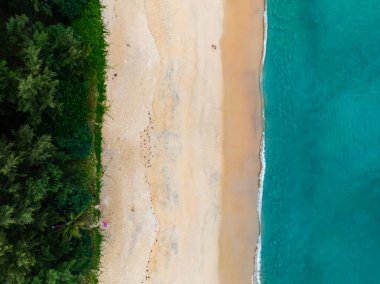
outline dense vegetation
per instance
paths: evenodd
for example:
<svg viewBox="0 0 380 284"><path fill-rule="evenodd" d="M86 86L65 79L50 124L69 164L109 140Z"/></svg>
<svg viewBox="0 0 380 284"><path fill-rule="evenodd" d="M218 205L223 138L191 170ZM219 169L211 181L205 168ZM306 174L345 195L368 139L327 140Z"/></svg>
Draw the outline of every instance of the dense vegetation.
<svg viewBox="0 0 380 284"><path fill-rule="evenodd" d="M100 179L102 172L100 160L101 150L101 125L105 107L105 53L104 30L100 13L101 7L98 0L0 0L0 283L73 283L96 282L96 273L99 263L99 250L101 234L90 225L97 223L98 213L93 207L99 202Z"/></svg>

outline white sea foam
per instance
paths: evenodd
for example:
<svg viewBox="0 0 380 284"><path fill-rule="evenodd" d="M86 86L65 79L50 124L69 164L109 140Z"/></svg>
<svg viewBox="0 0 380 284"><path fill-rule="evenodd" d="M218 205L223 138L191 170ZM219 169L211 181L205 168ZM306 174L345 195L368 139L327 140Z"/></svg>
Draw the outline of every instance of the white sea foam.
<svg viewBox="0 0 380 284"><path fill-rule="evenodd" d="M265 172L266 168L265 151L265 129L263 132L262 138L260 155L261 163L261 169L259 179L259 184L258 197L257 208L259 220L259 226L261 227L262 200L264 183ZM265 127L264 99L263 86L263 68L265 60L266 55L267 39L268 28L267 17L267 0L264 0L264 31L263 48L263 52L261 64L260 83L260 87L262 103L262 116L263 124ZM257 245L255 259L256 259L255 264L256 262L255 274L253 275L252 282L253 283L261 284L261 244L262 246L261 237L261 233L259 234Z"/></svg>
<svg viewBox="0 0 380 284"><path fill-rule="evenodd" d="M262 204L262 200L264 181L265 171L266 167L265 154L265 132L263 132L262 140L261 145L261 150L260 154L261 160L261 169L259 179L259 184L258 197L257 208L259 220L259 224L261 228L261 218ZM260 284L261 282L261 273L260 275L261 269L261 233L259 234L257 245L255 259L256 266L255 270L255 274L252 283L255 283Z"/></svg>

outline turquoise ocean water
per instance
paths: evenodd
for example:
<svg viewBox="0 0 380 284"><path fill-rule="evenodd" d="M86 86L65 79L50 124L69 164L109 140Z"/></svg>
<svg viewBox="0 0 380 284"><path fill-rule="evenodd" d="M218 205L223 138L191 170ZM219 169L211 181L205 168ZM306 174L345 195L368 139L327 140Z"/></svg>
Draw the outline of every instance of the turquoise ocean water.
<svg viewBox="0 0 380 284"><path fill-rule="evenodd" d="M266 168L263 194L262 223L261 283L300 283L304 284L323 283L380 283L380 0L268 0L268 36L263 78L265 123Z"/></svg>

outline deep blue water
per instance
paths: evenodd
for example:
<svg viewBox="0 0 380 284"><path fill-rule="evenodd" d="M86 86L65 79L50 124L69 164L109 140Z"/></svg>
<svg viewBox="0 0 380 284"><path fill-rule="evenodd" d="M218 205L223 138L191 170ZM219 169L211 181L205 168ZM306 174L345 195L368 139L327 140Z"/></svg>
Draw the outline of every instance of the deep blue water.
<svg viewBox="0 0 380 284"><path fill-rule="evenodd" d="M380 283L380 0L268 0L268 38L263 80L265 112L266 169L264 186L262 216L262 260L261 275L262 283L300 283L305 284L322 283Z"/></svg>

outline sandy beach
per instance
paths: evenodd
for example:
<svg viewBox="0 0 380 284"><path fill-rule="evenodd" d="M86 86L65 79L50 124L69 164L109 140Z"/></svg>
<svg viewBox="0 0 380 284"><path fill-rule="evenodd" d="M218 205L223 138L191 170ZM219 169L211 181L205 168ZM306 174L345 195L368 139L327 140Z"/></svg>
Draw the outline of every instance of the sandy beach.
<svg viewBox="0 0 380 284"><path fill-rule="evenodd" d="M250 283L254 269L254 257L258 233L257 202L258 175L260 168L260 144L262 129L259 79L263 40L263 2L256 0L223 1L183 0L140 1L104 0L104 17L109 33L109 64L107 88L109 108L103 130L104 141L103 162L105 170L101 200L102 216L110 222L102 252L100 283L152 283L167 284L206 283Z"/></svg>
<svg viewBox="0 0 380 284"><path fill-rule="evenodd" d="M260 77L263 48L263 29L264 1L252 0L228 0L225 5L224 30L221 42L224 85L224 109L223 114L224 122L223 133L224 137L223 146L223 154L224 164L222 194L220 244L220 283L249 283L255 266L254 257L259 231L259 227L257 211L257 197L259 181L260 164L260 146L262 134L262 111L260 89Z"/></svg>

